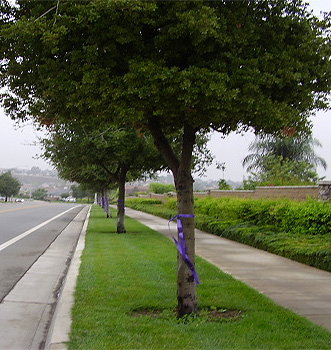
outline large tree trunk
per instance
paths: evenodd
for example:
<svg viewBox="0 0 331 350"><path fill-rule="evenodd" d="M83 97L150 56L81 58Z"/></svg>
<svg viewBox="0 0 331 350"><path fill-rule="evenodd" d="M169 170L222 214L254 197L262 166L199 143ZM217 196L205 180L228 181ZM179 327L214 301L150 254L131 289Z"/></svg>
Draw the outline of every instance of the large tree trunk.
<svg viewBox="0 0 331 350"><path fill-rule="evenodd" d="M179 318L186 314L194 313L198 313L197 298L197 291L195 277L190 265L191 264L195 267L195 220L194 215L195 211L194 207L193 188L193 180L191 174L191 168L187 169L179 169L175 180L177 193L177 210L178 216L177 221L181 219L185 240L185 251L189 258L189 263L178 250L177 257L177 292L178 306L177 315ZM180 217L182 214L192 216L190 217ZM180 238L178 234L178 241L180 245Z"/></svg>
<svg viewBox="0 0 331 350"><path fill-rule="evenodd" d="M117 205L117 233L126 233L125 226L125 187L126 173L127 173L125 169L123 169L120 171L118 183L119 189Z"/></svg>
<svg viewBox="0 0 331 350"><path fill-rule="evenodd" d="M182 152L181 159L179 160L162 131L160 123L156 117L152 117L149 121L149 128L154 139L155 145L161 153L174 176L177 194L177 211L178 215L177 224L180 219L182 224L185 240L185 251L188 257L189 261L178 251L177 258L177 289L178 309L177 314L179 318L187 314L194 313L198 313L197 298L197 292L194 267L195 265L195 223L194 214L193 179L191 173L193 148L195 143L195 130L189 124L184 125L184 129L182 145ZM181 245L179 234L178 235L178 244ZM187 217L179 217L184 214Z"/></svg>

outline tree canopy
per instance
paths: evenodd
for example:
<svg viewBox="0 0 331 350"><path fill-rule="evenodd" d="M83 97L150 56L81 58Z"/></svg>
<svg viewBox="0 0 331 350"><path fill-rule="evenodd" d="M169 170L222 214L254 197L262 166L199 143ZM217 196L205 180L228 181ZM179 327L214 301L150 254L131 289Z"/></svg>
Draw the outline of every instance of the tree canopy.
<svg viewBox="0 0 331 350"><path fill-rule="evenodd" d="M0 175L0 194L5 197L5 201L7 201L8 197L17 195L19 192L21 185L19 181L15 178L12 176L10 171L9 171Z"/></svg>
<svg viewBox="0 0 331 350"><path fill-rule="evenodd" d="M36 189L32 194L32 197L35 199L40 200L44 200L46 196L47 198L48 193L46 189L44 188L40 188Z"/></svg>
<svg viewBox="0 0 331 350"><path fill-rule="evenodd" d="M118 213L117 218L118 222L117 229L118 233L125 233L124 216L125 184L128 181L135 181L152 174L164 168L164 163L162 158L156 149L150 136L141 135L133 128L116 128L110 125L106 130L94 127L90 129L86 129L76 122L71 122L70 124L53 126L48 138L43 140L44 150L45 148L44 157L49 159L57 169L62 178L95 187L99 192L103 192L111 186L117 185L119 187L118 198Z"/></svg>
<svg viewBox="0 0 331 350"><path fill-rule="evenodd" d="M323 147L317 139L312 137L312 135L303 135L279 137L269 134L262 134L257 136L255 140L250 145L248 150L252 152L243 159L243 166L247 166L247 170L251 171L255 170L264 172L265 159L271 155L282 158L283 161L298 162L304 162L312 166L315 171L317 166L322 166L325 170L327 166L326 161L315 153L315 147Z"/></svg>
<svg viewBox="0 0 331 350"><path fill-rule="evenodd" d="M235 130L244 130L250 127L257 131L276 133L287 127L303 130L308 128L308 117L313 110L329 107L327 97L330 90L330 14L321 20L313 16L301 0L209 1L139 1L117 0L64 1L53 7L48 1L17 0L18 6L2 16L0 49L2 58L0 68L0 84L7 89L2 98L2 103L9 115L16 119L33 118L36 122L48 125L58 121L64 123L75 119L83 124L88 120L100 125L106 121L118 126L126 125L151 134L157 147L174 175L178 204L178 214L189 216L182 219L188 259L178 253L178 316L198 310L194 276L194 213L193 184L191 169L197 133L203 134L213 129L225 133ZM174 150L174 144L179 146L179 153Z"/></svg>

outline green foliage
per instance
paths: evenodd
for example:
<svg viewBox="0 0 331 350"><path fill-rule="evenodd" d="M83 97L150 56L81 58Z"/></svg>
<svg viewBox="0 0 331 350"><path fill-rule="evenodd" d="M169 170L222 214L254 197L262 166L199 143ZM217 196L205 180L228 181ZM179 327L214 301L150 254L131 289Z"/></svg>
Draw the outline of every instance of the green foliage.
<svg viewBox="0 0 331 350"><path fill-rule="evenodd" d="M280 156L269 155L264 158L264 164L263 171L256 173L251 173L254 175L248 180L256 185L261 186L273 185L273 186L296 185L307 185L316 184L318 180L318 175L314 169L314 165L304 162L306 161L292 161L288 159L284 159Z"/></svg>
<svg viewBox="0 0 331 350"><path fill-rule="evenodd" d="M171 192L175 192L176 191L175 186L174 184L169 184L155 183L151 183L149 186L149 188L150 192L158 194L163 194Z"/></svg>
<svg viewBox="0 0 331 350"><path fill-rule="evenodd" d="M45 198L48 194L47 190L43 188L39 188L37 189L32 193L32 197L35 199L40 200L44 200Z"/></svg>
<svg viewBox="0 0 331 350"><path fill-rule="evenodd" d="M157 199L141 198L127 198L126 201L126 205L132 205L136 206L141 205L161 205L162 203L162 201Z"/></svg>
<svg viewBox="0 0 331 350"><path fill-rule="evenodd" d="M116 235L116 220L107 220L99 207L94 206L91 213L83 256L75 294L75 304L72 311L73 322L67 349L105 350L114 349L221 349L226 350L253 349L327 349L331 341L330 333L295 314L278 306L273 302L197 256L196 263L202 283L199 287L200 317L193 315L177 320L174 310L176 306L176 249L174 243L138 222L127 217L127 235ZM242 317L230 320L214 320L208 319L207 311L224 310L242 310Z"/></svg>
<svg viewBox="0 0 331 350"><path fill-rule="evenodd" d="M44 157L52 162L59 172L60 176L71 181L75 181L85 186L85 188L93 189L100 192L104 189L116 185L121 181L131 181L136 180L163 168L163 162L155 147L150 137L140 137L134 127L120 128L108 125L106 133L102 127L92 127L87 131L83 126L76 122L72 122L66 126L54 125L47 138L43 139Z"/></svg>
<svg viewBox="0 0 331 350"><path fill-rule="evenodd" d="M72 194L74 198L82 198L88 196L88 194L87 192L81 184L79 185L72 185L71 188Z"/></svg>
<svg viewBox="0 0 331 350"><path fill-rule="evenodd" d="M319 142L310 135L306 135L279 137L273 135L263 134L258 136L254 142L250 145L249 150L254 152L245 157L243 164L252 175L244 186L248 188L256 186L275 185L275 186L288 185L302 185L316 183L318 179L318 175L316 171L316 166L320 165L326 168L326 164L325 160L315 154L314 150L314 146L322 146Z"/></svg>
<svg viewBox="0 0 331 350"><path fill-rule="evenodd" d="M0 193L1 195L6 197L7 201L7 197L14 196L18 194L21 186L20 182L10 174L12 173L8 171L0 175Z"/></svg>
<svg viewBox="0 0 331 350"><path fill-rule="evenodd" d="M256 137L255 141L250 144L249 151L254 151L243 159L243 165L246 166L248 171L258 170L261 172L265 171L265 167L269 165L264 161L272 155L285 161L289 161L298 164L303 162L308 164L313 171L319 165L326 169L327 165L324 159L316 155L314 147L320 147L322 146L320 142L312 137L312 135L300 134L292 136L284 135L282 137L268 134L261 134ZM291 132L295 134L295 129Z"/></svg>
<svg viewBox="0 0 331 350"><path fill-rule="evenodd" d="M230 190L233 188L225 181L227 180L222 179L218 182L219 190Z"/></svg>
<svg viewBox="0 0 331 350"><path fill-rule="evenodd" d="M273 133L295 125L298 131L307 127L309 111L328 107L327 97L330 90L330 61L324 58L331 56L328 36L330 28L330 15L321 20L311 15L302 1L281 1L226 2L200 1L97 1L65 2L54 11L50 11L47 2L33 1L20 1L3 9L1 31L1 65L0 86L6 89L2 95L2 103L7 113L15 119L25 119L31 117L38 123L49 126L55 122L69 123L73 120L98 126L109 122L117 127L134 125L141 137L150 132L175 176L183 159L187 171L193 163L192 152L195 146L199 147L196 136L205 137L211 128L224 133L248 127Z"/></svg>
<svg viewBox="0 0 331 350"><path fill-rule="evenodd" d="M273 225L277 230L295 234L299 234L322 235L331 234L331 204L309 199L307 202L299 202L282 199L263 200L226 198L218 199L208 197L206 198L198 198L195 200L197 213L201 213L222 220L239 220L242 222L249 222L255 225L263 226L266 225Z"/></svg>
<svg viewBox="0 0 331 350"><path fill-rule="evenodd" d="M165 206L162 202L162 201L156 199L138 198L133 198L135 199L128 198L125 203L127 204L125 205L134 209L142 211L146 211L154 215L162 217L168 220L175 216L177 211L176 207L175 205L175 209L170 208ZM176 200L175 198L175 202L176 204Z"/></svg>

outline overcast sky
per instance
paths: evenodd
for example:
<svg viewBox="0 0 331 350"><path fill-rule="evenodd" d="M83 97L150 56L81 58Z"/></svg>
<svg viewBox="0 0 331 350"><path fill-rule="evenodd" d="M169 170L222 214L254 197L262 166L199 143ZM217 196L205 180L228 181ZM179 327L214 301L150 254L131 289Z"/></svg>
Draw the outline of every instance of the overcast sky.
<svg viewBox="0 0 331 350"><path fill-rule="evenodd" d="M31 123L19 127L4 114L3 110L0 109L0 168L30 168L33 166L38 166L43 170L51 167L43 160L37 158L41 154L39 147L35 144L41 134L35 131ZM220 134L214 134L209 143L209 147L214 154L218 162L226 162L225 179L230 179L234 181L242 181L244 176L248 178L242 166L242 160L248 153L248 146L254 139L253 133L247 133L243 136L236 134L232 134L223 139ZM329 165L327 170L318 169L319 176L331 180L331 111L326 112L318 112L316 116L312 118L313 126L313 136L319 140L322 144L322 148L316 149L316 153L325 159ZM331 0L308 0L316 15L321 11L331 11ZM215 163L207 171L206 178L213 179L218 179L223 177L223 173L216 169Z"/></svg>

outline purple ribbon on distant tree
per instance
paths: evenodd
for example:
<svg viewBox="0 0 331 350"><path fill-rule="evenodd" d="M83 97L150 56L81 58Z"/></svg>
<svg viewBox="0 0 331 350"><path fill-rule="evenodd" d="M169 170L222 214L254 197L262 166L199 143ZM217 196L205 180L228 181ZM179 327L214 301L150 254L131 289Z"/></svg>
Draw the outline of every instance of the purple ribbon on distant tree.
<svg viewBox="0 0 331 350"><path fill-rule="evenodd" d="M172 236L172 237L176 244L178 250L183 257L184 260L192 272L194 276L195 280L197 284L200 284L198 275L197 274L194 265L189 258L188 254L186 253L185 236L183 228L183 224L181 218L193 218L196 216L192 214L179 214L171 219L169 222L173 221L173 220L177 219L177 223L178 231L179 242L177 241L175 237Z"/></svg>
<svg viewBox="0 0 331 350"><path fill-rule="evenodd" d="M111 215L109 211L109 198L107 197L101 197L101 206L103 209L103 211L107 213L107 216L109 213L111 218Z"/></svg>

